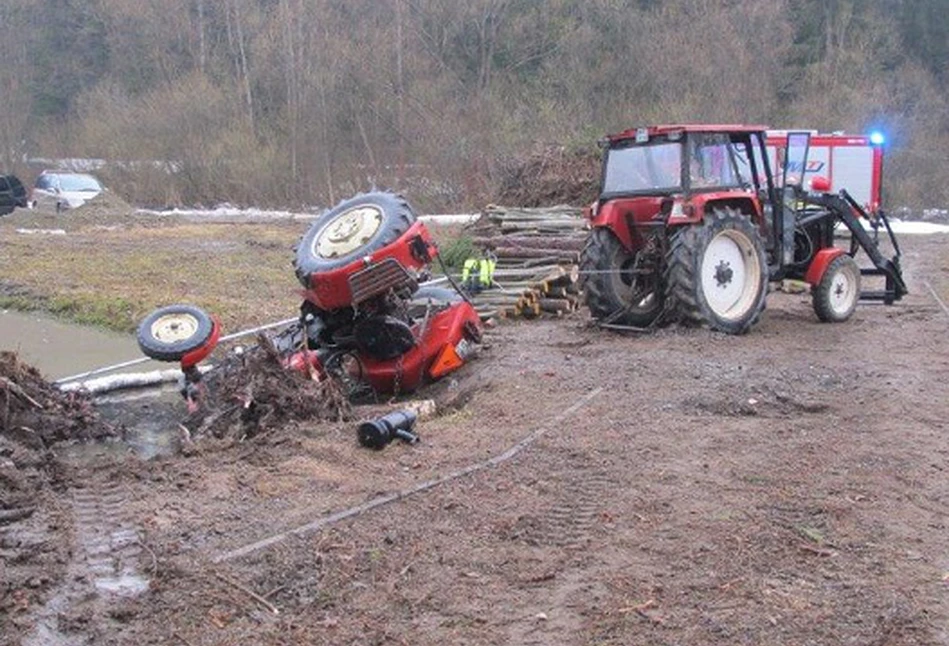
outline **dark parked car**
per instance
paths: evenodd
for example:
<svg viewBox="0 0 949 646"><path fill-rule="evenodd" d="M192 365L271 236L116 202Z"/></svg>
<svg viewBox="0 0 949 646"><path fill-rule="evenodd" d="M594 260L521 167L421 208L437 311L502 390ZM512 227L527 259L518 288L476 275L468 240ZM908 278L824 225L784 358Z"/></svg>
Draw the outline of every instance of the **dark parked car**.
<svg viewBox="0 0 949 646"><path fill-rule="evenodd" d="M0 175L0 216L9 214L17 207L25 208L29 202L25 188L20 180L15 175Z"/></svg>

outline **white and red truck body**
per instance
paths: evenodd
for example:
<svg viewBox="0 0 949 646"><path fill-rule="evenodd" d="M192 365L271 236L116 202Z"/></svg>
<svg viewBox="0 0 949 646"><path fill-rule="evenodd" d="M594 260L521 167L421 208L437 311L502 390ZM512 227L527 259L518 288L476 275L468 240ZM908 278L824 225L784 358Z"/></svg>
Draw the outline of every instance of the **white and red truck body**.
<svg viewBox="0 0 949 646"><path fill-rule="evenodd" d="M875 211L881 206L881 193L883 158L883 145L874 142L870 135L824 134L812 132L804 177L806 182L815 176L823 176L829 180L833 193L845 188L855 200L869 211ZM772 168L780 168L780 156L787 142L787 131L772 130L767 132L766 143Z"/></svg>

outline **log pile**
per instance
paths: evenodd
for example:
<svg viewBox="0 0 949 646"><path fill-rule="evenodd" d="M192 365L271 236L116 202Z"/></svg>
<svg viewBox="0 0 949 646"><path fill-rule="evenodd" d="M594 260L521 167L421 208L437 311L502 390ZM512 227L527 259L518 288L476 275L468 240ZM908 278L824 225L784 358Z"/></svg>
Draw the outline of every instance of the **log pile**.
<svg viewBox="0 0 949 646"><path fill-rule="evenodd" d="M483 250L490 250L497 258L494 280L497 287L477 293L472 300L482 317L498 316L504 318L535 318L542 315L563 316L579 309L581 302L579 283L579 256L587 238L587 226L579 208L565 206L511 209L491 205L486 208L479 219L466 229L474 245Z"/></svg>

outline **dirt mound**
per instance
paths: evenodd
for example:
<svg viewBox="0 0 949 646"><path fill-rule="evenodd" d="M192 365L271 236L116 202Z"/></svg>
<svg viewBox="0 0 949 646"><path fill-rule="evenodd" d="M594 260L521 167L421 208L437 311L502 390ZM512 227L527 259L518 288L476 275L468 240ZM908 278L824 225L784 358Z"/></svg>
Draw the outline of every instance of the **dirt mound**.
<svg viewBox="0 0 949 646"><path fill-rule="evenodd" d="M15 440L37 449L47 448L53 444L62 441L99 439L116 435L115 429L101 420L92 407L91 400L81 393L64 393L43 379L38 370L20 361L16 353L0 350L0 437Z"/></svg>
<svg viewBox="0 0 949 646"><path fill-rule="evenodd" d="M202 388L203 405L183 423L194 436L211 435L215 437L241 439L255 436L291 421L338 421L350 418L351 412L349 403L339 384L332 379L315 380L295 370L288 370L283 364L280 355L266 336L258 336L258 345L244 353L231 355L208 375Z"/></svg>
<svg viewBox="0 0 949 646"><path fill-rule="evenodd" d="M594 149L572 150L553 146L534 153L526 159L513 160L502 166L500 173L501 180L495 202L526 207L543 207L564 204L583 207L598 198L601 161L600 153Z"/></svg>
<svg viewBox="0 0 949 646"><path fill-rule="evenodd" d="M65 230L73 230L80 227L97 226L116 226L130 223L136 219L135 208L113 192L106 191L79 207L58 212L52 203L40 203L36 208L26 209L17 209L9 215L0 217L0 226L10 226L18 229Z"/></svg>

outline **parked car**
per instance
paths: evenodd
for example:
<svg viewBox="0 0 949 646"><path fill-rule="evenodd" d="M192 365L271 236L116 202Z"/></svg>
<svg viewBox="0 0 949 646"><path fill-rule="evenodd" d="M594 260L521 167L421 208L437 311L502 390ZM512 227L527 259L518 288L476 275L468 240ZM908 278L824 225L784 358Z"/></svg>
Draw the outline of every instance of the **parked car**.
<svg viewBox="0 0 949 646"><path fill-rule="evenodd" d="M0 216L9 214L17 207L26 207L28 203L27 193L23 184L15 175L0 175Z"/></svg>
<svg viewBox="0 0 949 646"><path fill-rule="evenodd" d="M102 193L104 189L99 180L90 174L48 170L41 173L36 179L30 200L33 209L46 204L54 206L57 212L67 209L78 207Z"/></svg>

